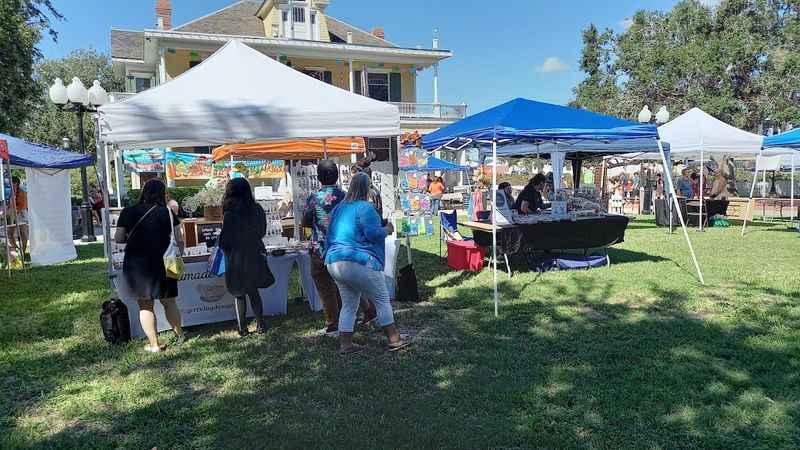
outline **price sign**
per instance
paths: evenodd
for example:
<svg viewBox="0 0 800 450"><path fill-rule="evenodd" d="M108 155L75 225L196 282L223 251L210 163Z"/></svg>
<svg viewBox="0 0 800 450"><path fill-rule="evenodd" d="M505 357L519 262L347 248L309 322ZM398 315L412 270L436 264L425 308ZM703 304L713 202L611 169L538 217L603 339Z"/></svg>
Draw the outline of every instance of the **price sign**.
<svg viewBox="0 0 800 450"><path fill-rule="evenodd" d="M209 247L216 245L217 238L221 232L222 228L222 223L206 223L202 224L197 224L197 235L198 244L205 243Z"/></svg>

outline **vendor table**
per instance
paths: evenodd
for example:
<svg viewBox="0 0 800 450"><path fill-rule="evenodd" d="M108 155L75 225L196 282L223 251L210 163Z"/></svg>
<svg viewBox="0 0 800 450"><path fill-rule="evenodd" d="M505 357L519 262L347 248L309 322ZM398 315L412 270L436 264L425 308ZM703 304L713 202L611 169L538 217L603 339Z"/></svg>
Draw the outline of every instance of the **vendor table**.
<svg viewBox="0 0 800 450"><path fill-rule="evenodd" d="M522 224L498 226L498 243L504 243L513 248L510 244L516 240L513 235L518 234L522 244L526 249L538 251L545 250L567 250L601 248L623 242L625 231L629 222L627 217L619 215L608 215L603 217L581 218L574 220L544 221L533 224ZM492 225L474 222L467 222L462 225L472 230L476 243L482 246L491 245L491 239Z"/></svg>
<svg viewBox="0 0 800 450"><path fill-rule="evenodd" d="M179 296L177 302L181 312L183 326L190 326L235 320L234 298L228 293L225 287L224 277L217 277L208 272L207 257L186 258L185 272L178 284ZM268 256L268 262L276 282L268 288L260 290L265 315L281 315L287 312L289 276L295 263L299 266L300 282L313 312L322 310L320 299L310 273L310 257L306 251L298 251L279 256ZM132 337L144 336L138 318L138 305L127 289L121 272L117 272L118 276L114 278L117 289L128 309ZM170 329L160 302L156 302L155 309L159 331ZM248 311L248 315L252 317L252 311Z"/></svg>
<svg viewBox="0 0 800 450"><path fill-rule="evenodd" d="M216 239L222 228L222 221L210 220L203 218L190 218L181 220L184 231L185 242L187 247L193 247L201 243L206 243L208 247L213 247ZM281 219L281 224L283 231L282 237L294 237L294 220L292 217Z"/></svg>

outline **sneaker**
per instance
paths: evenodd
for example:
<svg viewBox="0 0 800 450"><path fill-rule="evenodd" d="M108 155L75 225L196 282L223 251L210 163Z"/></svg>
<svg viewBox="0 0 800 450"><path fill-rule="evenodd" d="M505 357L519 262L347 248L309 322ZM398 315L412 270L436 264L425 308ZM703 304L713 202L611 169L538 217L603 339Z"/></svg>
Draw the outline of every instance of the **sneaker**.
<svg viewBox="0 0 800 450"><path fill-rule="evenodd" d="M147 345L144 347L144 351L150 353L158 353L162 351L162 348L158 346L155 346Z"/></svg>
<svg viewBox="0 0 800 450"><path fill-rule="evenodd" d="M332 330L325 327L314 332L312 336L315 336L338 337L338 329L334 329Z"/></svg>

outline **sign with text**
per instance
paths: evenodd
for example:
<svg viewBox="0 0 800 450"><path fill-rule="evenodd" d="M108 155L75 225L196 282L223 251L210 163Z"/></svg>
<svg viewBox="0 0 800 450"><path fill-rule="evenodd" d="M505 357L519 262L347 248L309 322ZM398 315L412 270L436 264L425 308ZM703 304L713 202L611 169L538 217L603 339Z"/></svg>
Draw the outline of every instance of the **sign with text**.
<svg viewBox="0 0 800 450"><path fill-rule="evenodd" d="M222 223L205 223L201 224L197 224L197 238L198 244L205 243L209 247L213 247L216 243L217 238L220 234L222 229Z"/></svg>

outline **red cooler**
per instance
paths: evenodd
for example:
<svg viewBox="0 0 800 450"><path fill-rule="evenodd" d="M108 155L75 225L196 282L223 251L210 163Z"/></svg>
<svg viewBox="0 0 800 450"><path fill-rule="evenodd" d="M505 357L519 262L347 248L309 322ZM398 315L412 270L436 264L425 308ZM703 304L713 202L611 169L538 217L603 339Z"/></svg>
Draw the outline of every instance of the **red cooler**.
<svg viewBox="0 0 800 450"><path fill-rule="evenodd" d="M472 241L447 241L448 251L448 266L455 270L464 270L474 272L482 271L485 254L485 250L477 245Z"/></svg>

